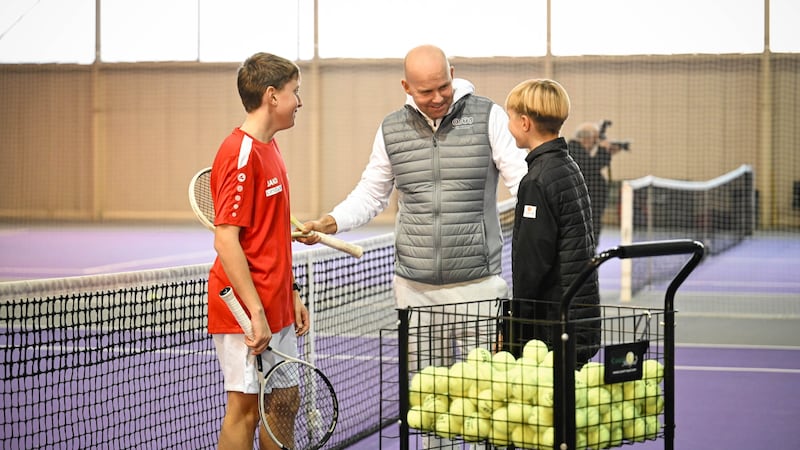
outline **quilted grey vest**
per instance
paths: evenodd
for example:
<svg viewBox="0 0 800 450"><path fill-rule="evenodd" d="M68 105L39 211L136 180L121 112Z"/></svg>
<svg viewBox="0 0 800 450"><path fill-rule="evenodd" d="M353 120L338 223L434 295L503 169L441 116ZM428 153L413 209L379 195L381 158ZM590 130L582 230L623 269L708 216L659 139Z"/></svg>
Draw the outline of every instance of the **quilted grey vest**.
<svg viewBox="0 0 800 450"><path fill-rule="evenodd" d="M445 117L435 134L420 113L410 106L389 115L383 120L382 129L387 152L394 172L397 191L399 212L396 219L396 271L398 275L411 280L431 284L447 284L473 280L501 273L502 238L496 204L496 194L499 173L492 159L492 152L488 135L488 124L492 101L484 97L468 95L458 101L450 114Z"/></svg>

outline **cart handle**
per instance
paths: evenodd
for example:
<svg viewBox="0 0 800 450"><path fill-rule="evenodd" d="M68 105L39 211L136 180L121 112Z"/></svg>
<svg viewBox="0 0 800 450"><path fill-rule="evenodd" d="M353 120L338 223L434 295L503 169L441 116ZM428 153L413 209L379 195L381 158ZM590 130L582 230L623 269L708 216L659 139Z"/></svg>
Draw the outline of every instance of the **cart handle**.
<svg viewBox="0 0 800 450"><path fill-rule="evenodd" d="M593 257L571 285L562 299L560 315L562 321L567 321L569 308L573 299L577 292L591 274L599 265L612 258L618 258L622 259L643 257L685 254L693 253L692 257L687 261L669 285L665 300L665 310L670 311L674 310L674 295L678 288L699 263L704 255L705 247L701 242L688 239L650 241L618 246L603 252Z"/></svg>

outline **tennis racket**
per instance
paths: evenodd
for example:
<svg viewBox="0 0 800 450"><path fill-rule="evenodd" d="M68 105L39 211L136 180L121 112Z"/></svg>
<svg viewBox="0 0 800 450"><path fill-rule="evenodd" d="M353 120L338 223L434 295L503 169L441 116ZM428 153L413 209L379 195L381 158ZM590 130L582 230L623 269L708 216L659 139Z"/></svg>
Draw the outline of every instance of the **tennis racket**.
<svg viewBox="0 0 800 450"><path fill-rule="evenodd" d="M212 231L216 228L213 223L215 216L215 211L212 199L210 182L211 168L209 167L201 170L193 176L190 182L188 191L190 206L200 222L208 229ZM292 233L292 238L305 237L317 234L320 238L320 243L327 246L359 258L363 255L363 248L359 246L321 232L313 231L308 232L300 222L293 216L291 216L292 224L302 231Z"/></svg>
<svg viewBox="0 0 800 450"><path fill-rule="evenodd" d="M320 370L310 363L290 356L268 347L269 351L282 359L264 375L261 355L256 356L257 370L260 383L259 396L259 412L261 421L272 440L283 450L318 450L325 444L333 433L338 420L338 401L331 382ZM243 308L230 287L226 287L219 293L246 334L252 338L252 325Z"/></svg>

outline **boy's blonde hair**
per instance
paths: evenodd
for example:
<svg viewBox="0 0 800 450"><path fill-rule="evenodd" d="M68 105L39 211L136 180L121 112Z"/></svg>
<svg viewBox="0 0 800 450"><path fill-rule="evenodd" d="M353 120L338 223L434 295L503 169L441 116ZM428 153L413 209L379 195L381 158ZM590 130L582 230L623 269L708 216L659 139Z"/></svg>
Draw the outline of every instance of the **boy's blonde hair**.
<svg viewBox="0 0 800 450"><path fill-rule="evenodd" d="M545 131L554 134L559 134L563 124L569 116L570 104L569 96L564 88L557 81L546 79L530 79L520 83L511 90L506 99L505 108L532 119L536 128L541 132Z"/></svg>

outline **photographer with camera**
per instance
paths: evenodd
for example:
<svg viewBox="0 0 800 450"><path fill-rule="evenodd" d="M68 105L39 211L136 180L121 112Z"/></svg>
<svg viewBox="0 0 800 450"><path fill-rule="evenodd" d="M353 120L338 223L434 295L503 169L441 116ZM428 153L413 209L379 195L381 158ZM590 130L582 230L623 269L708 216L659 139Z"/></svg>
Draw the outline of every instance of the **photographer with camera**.
<svg viewBox="0 0 800 450"><path fill-rule="evenodd" d="M583 123L576 131L573 139L568 142L568 146L570 154L580 167L587 185L591 203L595 244L600 251L599 237L602 225L602 220L608 197L608 189L610 178L610 165L612 156L623 150L628 151L630 146L628 141L608 141L606 137L606 129L613 123L609 120L604 120L601 124L593 123Z"/></svg>

